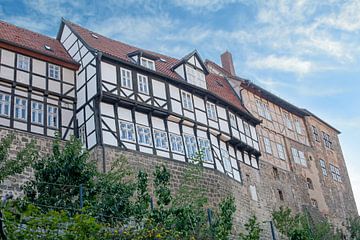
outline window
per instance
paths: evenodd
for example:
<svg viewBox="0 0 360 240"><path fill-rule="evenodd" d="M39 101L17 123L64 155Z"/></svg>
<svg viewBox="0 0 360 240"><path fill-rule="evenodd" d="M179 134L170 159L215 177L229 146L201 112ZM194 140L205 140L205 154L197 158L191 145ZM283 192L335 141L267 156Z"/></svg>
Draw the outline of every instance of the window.
<svg viewBox="0 0 360 240"><path fill-rule="evenodd" d="M325 147L330 148L332 148L332 143L330 139L330 136L324 132L322 132L323 136L323 139Z"/></svg>
<svg viewBox="0 0 360 240"><path fill-rule="evenodd" d="M21 120L27 120L27 100L23 98L17 97L15 97L15 118Z"/></svg>
<svg viewBox="0 0 360 240"><path fill-rule="evenodd" d="M265 151L267 153L272 154L272 152L271 143L269 139L265 137L263 137L264 141Z"/></svg>
<svg viewBox="0 0 360 240"><path fill-rule="evenodd" d="M206 105L208 117L209 118L216 121L217 119L216 109L216 105L212 103L208 102L207 101Z"/></svg>
<svg viewBox="0 0 360 240"><path fill-rule="evenodd" d="M10 95L6 94L0 93L0 115L5 116L9 116L10 114Z"/></svg>
<svg viewBox="0 0 360 240"><path fill-rule="evenodd" d="M314 189L312 181L310 178L307 178L306 180L308 189L312 189L313 190Z"/></svg>
<svg viewBox="0 0 360 240"><path fill-rule="evenodd" d="M186 109L193 111L192 97L191 94L184 91L182 91L182 99L183 107Z"/></svg>
<svg viewBox="0 0 360 240"><path fill-rule="evenodd" d="M251 133L250 128L248 123L244 121L243 124L244 122L244 128L246 136L247 136L251 137Z"/></svg>
<svg viewBox="0 0 360 240"><path fill-rule="evenodd" d="M129 89L133 89L132 80L132 75L130 70L122 68L120 68L121 76L121 86Z"/></svg>
<svg viewBox="0 0 360 240"><path fill-rule="evenodd" d="M145 145L152 146L151 132L149 127L148 127L137 125L137 129L138 143L141 144Z"/></svg>
<svg viewBox="0 0 360 240"><path fill-rule="evenodd" d="M293 129L292 122L288 114L286 112L284 115L284 121L287 128L291 130Z"/></svg>
<svg viewBox="0 0 360 240"><path fill-rule="evenodd" d="M296 131L298 134L302 134L302 131L300 121L296 119L295 122L295 127Z"/></svg>
<svg viewBox="0 0 360 240"><path fill-rule="evenodd" d="M332 176L332 177L335 181L342 182L342 180L340 174L339 168L334 166L335 165L330 164L330 169Z"/></svg>
<svg viewBox="0 0 360 240"><path fill-rule="evenodd" d="M53 64L49 64L48 67L48 76L51 78L59 80L60 78L60 67L58 66Z"/></svg>
<svg viewBox="0 0 360 240"><path fill-rule="evenodd" d="M80 142L84 145L86 144L86 137L85 124L80 127L79 128L79 138Z"/></svg>
<svg viewBox="0 0 360 240"><path fill-rule="evenodd" d="M279 198L281 201L285 201L284 200L283 192L282 191L278 189Z"/></svg>
<svg viewBox="0 0 360 240"><path fill-rule="evenodd" d="M140 93L149 94L148 77L140 74L137 74L138 86L138 90Z"/></svg>
<svg viewBox="0 0 360 240"><path fill-rule="evenodd" d="M167 134L166 132L154 129L154 136L155 146L156 148L168 150L168 141Z"/></svg>
<svg viewBox="0 0 360 240"><path fill-rule="evenodd" d="M200 149L203 153L203 160L206 162L213 162L213 159L211 150L210 143L208 139L199 138L198 141L199 141L199 145Z"/></svg>
<svg viewBox="0 0 360 240"><path fill-rule="evenodd" d="M192 66L186 65L186 70L187 82L188 82L194 85L204 88L206 88L205 74L201 71L194 68Z"/></svg>
<svg viewBox="0 0 360 240"><path fill-rule="evenodd" d="M236 119L235 115L231 113L229 113L230 123L230 125L236 129L237 128Z"/></svg>
<svg viewBox="0 0 360 240"><path fill-rule="evenodd" d="M230 157L228 151L224 149L221 149L221 154L223 161L224 167L227 172L232 172L232 168L230 160Z"/></svg>
<svg viewBox="0 0 360 240"><path fill-rule="evenodd" d="M143 66L147 68L155 71L155 62L152 60L141 57L140 62L141 66Z"/></svg>
<svg viewBox="0 0 360 240"><path fill-rule="evenodd" d="M319 136L319 134L317 128L315 126L311 126L312 128L312 130L313 136L316 141L320 141Z"/></svg>
<svg viewBox="0 0 360 240"><path fill-rule="evenodd" d="M30 59L29 57L18 54L17 57L17 68L20 69L27 71L31 70L30 69Z"/></svg>
<svg viewBox="0 0 360 240"><path fill-rule="evenodd" d="M278 143L276 144L277 148L278 155L280 159L284 160L286 159L285 156L284 146L282 144Z"/></svg>
<svg viewBox="0 0 360 240"><path fill-rule="evenodd" d="M47 115L48 122L47 123L49 127L57 128L58 124L58 108L54 106L48 106L47 108L48 112L47 110L48 117Z"/></svg>
<svg viewBox="0 0 360 240"><path fill-rule="evenodd" d="M292 148L291 149L292 153L294 162L298 164L300 164L304 166L307 166L307 164L304 153L301 151L296 150L298 149Z"/></svg>
<svg viewBox="0 0 360 240"><path fill-rule="evenodd" d="M271 121L272 120L270 111L267 104L262 102L263 101L257 100L256 99L256 103L259 115Z"/></svg>
<svg viewBox="0 0 360 240"><path fill-rule="evenodd" d="M279 173L277 168L275 167L273 167L273 175L275 179L279 179Z"/></svg>
<svg viewBox="0 0 360 240"><path fill-rule="evenodd" d="M123 121L120 121L120 138L121 140L135 142L135 135L134 124L132 123L127 122Z"/></svg>
<svg viewBox="0 0 360 240"><path fill-rule="evenodd" d="M195 136L191 135L184 134L184 140L185 144L186 154L188 158L193 158L197 152L197 146Z"/></svg>
<svg viewBox="0 0 360 240"><path fill-rule="evenodd" d="M320 168L321 166L323 176L327 176L327 174L326 165L324 160L320 159Z"/></svg>
<svg viewBox="0 0 360 240"><path fill-rule="evenodd" d="M41 125L43 124L43 120L44 112L43 105L42 103L33 101L32 104L31 115L32 113L31 121L32 123L41 124Z"/></svg>
<svg viewBox="0 0 360 240"><path fill-rule="evenodd" d="M172 152L179 153L183 154L184 152L183 142L181 136L179 135L170 133L169 135L170 137L171 148Z"/></svg>
<svg viewBox="0 0 360 240"><path fill-rule="evenodd" d="M316 208L318 208L318 205L317 200L313 199L311 199L311 205Z"/></svg>

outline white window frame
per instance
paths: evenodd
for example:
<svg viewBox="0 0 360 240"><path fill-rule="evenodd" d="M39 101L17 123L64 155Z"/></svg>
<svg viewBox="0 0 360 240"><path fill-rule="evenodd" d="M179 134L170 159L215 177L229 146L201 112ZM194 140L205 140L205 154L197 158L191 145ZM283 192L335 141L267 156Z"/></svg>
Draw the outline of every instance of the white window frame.
<svg viewBox="0 0 360 240"><path fill-rule="evenodd" d="M306 167L307 167L307 163L304 152L298 150L299 157L301 165L305 166Z"/></svg>
<svg viewBox="0 0 360 240"><path fill-rule="evenodd" d="M323 138L323 140L325 147L331 149L332 147L332 142L329 134L325 133L326 132L322 132Z"/></svg>
<svg viewBox="0 0 360 240"><path fill-rule="evenodd" d="M127 121L121 120L119 120L119 132L120 130L119 136L120 140L130 142L136 142L136 138L135 127L133 123Z"/></svg>
<svg viewBox="0 0 360 240"><path fill-rule="evenodd" d="M194 67L187 64L185 66L186 72L187 82L191 84L195 85L199 87L207 89L206 88L206 83L205 74L201 71L198 69L194 68Z"/></svg>
<svg viewBox="0 0 360 240"><path fill-rule="evenodd" d="M296 163L304 166L307 167L307 162L305 157L304 152L300 151L295 148L292 147L291 150L294 162Z"/></svg>
<svg viewBox="0 0 360 240"><path fill-rule="evenodd" d="M59 123L59 119L58 114L59 116L59 110L57 106L51 105L47 105L47 126L51 128L58 128ZM57 111L54 111L55 110Z"/></svg>
<svg viewBox="0 0 360 240"><path fill-rule="evenodd" d="M285 160L286 160L285 152L284 147L282 144L278 143L276 143L278 155L280 159Z"/></svg>
<svg viewBox="0 0 360 240"><path fill-rule="evenodd" d="M87 145L86 144L86 130L85 126L87 125L83 124L80 128L79 126L78 135L79 133L79 139L83 146Z"/></svg>
<svg viewBox="0 0 360 240"><path fill-rule="evenodd" d="M48 67L48 77L53 79L60 80L60 66L54 64L50 64L49 62Z"/></svg>
<svg viewBox="0 0 360 240"><path fill-rule="evenodd" d="M41 102L36 101L32 101L31 104L31 122L35 124L43 125L44 123L44 104Z"/></svg>
<svg viewBox="0 0 360 240"><path fill-rule="evenodd" d="M172 133L169 133L169 137L170 141L171 150L173 153L184 154L184 146L182 137L180 135Z"/></svg>
<svg viewBox="0 0 360 240"><path fill-rule="evenodd" d="M294 123L296 132L299 134L302 134L302 130L300 122L297 118Z"/></svg>
<svg viewBox="0 0 360 240"><path fill-rule="evenodd" d="M188 110L193 111L193 105L192 98L192 94L191 94L187 92L182 90L181 92L182 104L183 108Z"/></svg>
<svg viewBox="0 0 360 240"><path fill-rule="evenodd" d="M0 116L4 116L8 117L10 116L11 100L11 96L8 94L7 94L0 92Z"/></svg>
<svg viewBox="0 0 360 240"><path fill-rule="evenodd" d="M272 121L272 119L270 111L268 105L260 100L257 99L256 102L257 107L259 115L264 118L265 118L270 121Z"/></svg>
<svg viewBox="0 0 360 240"><path fill-rule="evenodd" d="M210 102L206 102L206 107L208 118L212 120L217 121L217 118L216 105Z"/></svg>
<svg viewBox="0 0 360 240"><path fill-rule="evenodd" d="M155 61L151 60L147 58L141 57L140 60L140 65L146 68L150 69L154 71L156 70L155 67Z"/></svg>
<svg viewBox="0 0 360 240"><path fill-rule="evenodd" d="M125 68L120 68L121 87L127 88L132 90L133 88L132 73L131 70L129 70Z"/></svg>
<svg viewBox="0 0 360 240"><path fill-rule="evenodd" d="M312 124L311 129L312 127L312 132L314 139L314 140L319 142L320 141L318 129L314 126Z"/></svg>
<svg viewBox="0 0 360 240"><path fill-rule="evenodd" d="M167 133L164 131L156 129L153 129L154 143L154 144L157 149L167 150L169 149L168 138Z"/></svg>
<svg viewBox="0 0 360 240"><path fill-rule="evenodd" d="M18 120L26 121L27 119L27 110L28 112L27 106L28 102L26 98L20 97L15 97L14 112L14 118Z"/></svg>
<svg viewBox="0 0 360 240"><path fill-rule="evenodd" d="M148 77L144 75L141 74L137 74L138 90L138 92L148 95L149 95L149 84Z"/></svg>
<svg viewBox="0 0 360 240"><path fill-rule="evenodd" d="M332 164L330 164L330 171L332 175L333 180L334 180L338 182L342 182L342 179L340 173L339 168Z"/></svg>
<svg viewBox="0 0 360 240"><path fill-rule="evenodd" d="M223 162L225 171L231 173L232 173L232 168L230 156L228 151L222 148L221 149L221 155Z"/></svg>
<svg viewBox="0 0 360 240"><path fill-rule="evenodd" d="M22 70L29 71L30 71L30 58L26 56L19 54L17 54L17 68Z"/></svg>
<svg viewBox="0 0 360 240"><path fill-rule="evenodd" d="M151 146L153 145L152 140L151 130L150 127L142 125L137 124L136 126L137 134L138 143L141 145L147 146Z"/></svg>
<svg viewBox="0 0 360 240"><path fill-rule="evenodd" d="M251 132L249 123L248 123L244 121L243 122L245 134L246 136L251 137Z"/></svg>
<svg viewBox="0 0 360 240"><path fill-rule="evenodd" d="M213 158L211 149L211 145L209 139L202 138L198 138L199 146L201 152L202 150L203 154L203 161L206 162L213 163Z"/></svg>
<svg viewBox="0 0 360 240"><path fill-rule="evenodd" d="M292 122L288 113L285 113L284 116L284 120L285 124L288 129L293 130L293 127Z"/></svg>
<svg viewBox="0 0 360 240"><path fill-rule="evenodd" d="M272 154L272 150L271 143L270 139L266 137L263 137L264 143L265 152L269 154Z"/></svg>
<svg viewBox="0 0 360 240"><path fill-rule="evenodd" d="M321 159L319 160L320 164L320 168L321 166L323 176L327 176L327 172L325 160Z"/></svg>
<svg viewBox="0 0 360 240"><path fill-rule="evenodd" d="M237 123L235 114L234 114L230 112L229 111L230 126L236 129L237 129Z"/></svg>
<svg viewBox="0 0 360 240"><path fill-rule="evenodd" d="M190 134L185 134L183 135L185 148L186 156L190 159L191 159L195 157L197 152L198 152L197 144L195 136Z"/></svg>

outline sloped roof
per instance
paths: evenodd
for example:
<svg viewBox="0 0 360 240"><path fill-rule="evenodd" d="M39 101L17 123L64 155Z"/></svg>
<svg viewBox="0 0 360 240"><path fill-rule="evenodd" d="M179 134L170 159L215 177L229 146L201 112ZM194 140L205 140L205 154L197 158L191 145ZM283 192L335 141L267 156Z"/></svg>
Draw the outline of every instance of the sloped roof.
<svg viewBox="0 0 360 240"><path fill-rule="evenodd" d="M22 28L16 26L5 22L0 20L0 41L11 45L29 50L51 57L70 63L77 64L70 56L59 41L53 38ZM45 45L49 46L52 50L46 50Z"/></svg>
<svg viewBox="0 0 360 240"><path fill-rule="evenodd" d="M135 47L106 37L75 24L66 20L62 21L83 40L88 46L94 50L100 51L104 54L130 63L134 63L128 54L138 51L147 52L147 53L157 57L162 60L155 61L156 72L176 80L184 81L173 69L173 67L180 63L185 58L178 59L161 54ZM256 122L259 121L245 108L227 80L223 77L211 73L206 75L208 90L210 92L229 104L233 107L238 109ZM98 38L92 37L94 33ZM191 55L196 52L192 52Z"/></svg>

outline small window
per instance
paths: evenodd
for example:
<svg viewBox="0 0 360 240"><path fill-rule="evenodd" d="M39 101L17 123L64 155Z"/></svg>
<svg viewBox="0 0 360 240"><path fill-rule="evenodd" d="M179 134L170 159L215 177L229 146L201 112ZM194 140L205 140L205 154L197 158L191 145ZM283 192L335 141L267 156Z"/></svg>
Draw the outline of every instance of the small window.
<svg viewBox="0 0 360 240"><path fill-rule="evenodd" d="M275 167L273 167L273 175L275 179L279 179L279 173L277 168Z"/></svg>
<svg viewBox="0 0 360 240"><path fill-rule="evenodd" d="M313 190L314 189L312 181L310 178L307 178L306 180L308 189L312 189Z"/></svg>
<svg viewBox="0 0 360 240"><path fill-rule="evenodd" d="M330 169L332 176L333 180L340 182L342 182L341 176L340 173L339 168L331 164L330 165Z"/></svg>
<svg viewBox="0 0 360 240"><path fill-rule="evenodd" d="M265 118L270 121L272 120L270 111L267 104L262 102L263 101L257 100L256 99L256 103L259 115L264 118Z"/></svg>
<svg viewBox="0 0 360 240"><path fill-rule="evenodd" d="M296 119L294 123L295 123L295 129L298 134L302 134L302 130L301 126L300 121Z"/></svg>
<svg viewBox="0 0 360 240"><path fill-rule="evenodd" d="M51 78L58 80L60 80L60 66L52 64L48 64L48 76Z"/></svg>
<svg viewBox="0 0 360 240"><path fill-rule="evenodd" d="M206 105L208 117L210 119L217 121L216 106L215 104L208 102L207 101Z"/></svg>
<svg viewBox="0 0 360 240"><path fill-rule="evenodd" d="M246 136L252 137L251 136L251 131L248 123L244 121L243 124L244 122L244 128Z"/></svg>
<svg viewBox="0 0 360 240"><path fill-rule="evenodd" d="M120 139L124 141L136 142L135 141L135 135L134 124L129 122L124 121L120 121Z"/></svg>
<svg viewBox="0 0 360 240"><path fill-rule="evenodd" d="M132 79L132 75L130 70L122 68L120 68L121 76L121 86L125 88L132 89L133 89Z"/></svg>
<svg viewBox="0 0 360 240"><path fill-rule="evenodd" d="M327 176L327 172L326 165L324 160L320 159L320 168L321 166L323 176Z"/></svg>
<svg viewBox="0 0 360 240"><path fill-rule="evenodd" d="M210 145L210 141L207 139L199 138L198 141L199 141L199 145L200 149L203 153L203 160L206 162L213 162L213 159Z"/></svg>
<svg viewBox="0 0 360 240"><path fill-rule="evenodd" d="M229 112L230 124L232 127L236 129L237 128L236 117L234 114Z"/></svg>
<svg viewBox="0 0 360 240"><path fill-rule="evenodd" d="M138 86L138 91L141 93L147 94L148 96L149 92L148 77L140 74L137 74Z"/></svg>
<svg viewBox="0 0 360 240"><path fill-rule="evenodd" d="M291 149L292 153L294 162L298 164L300 164L304 166L307 166L307 164L304 153L301 151L296 150L298 149L292 148Z"/></svg>
<svg viewBox="0 0 360 240"><path fill-rule="evenodd" d="M182 91L182 99L183 107L188 110L193 111L192 97L191 94L184 91Z"/></svg>
<svg viewBox="0 0 360 240"><path fill-rule="evenodd" d="M44 112L43 104L42 103L33 101L31 107L32 105L31 114L32 114L31 121L33 123L42 125L43 124Z"/></svg>
<svg viewBox="0 0 360 240"><path fill-rule="evenodd" d="M292 122L288 114L286 112L284 115L284 121L287 128L291 130L293 129Z"/></svg>
<svg viewBox="0 0 360 240"><path fill-rule="evenodd" d="M278 189L279 200L280 199L282 201L284 201L284 196L282 191Z"/></svg>
<svg viewBox="0 0 360 240"><path fill-rule="evenodd" d="M18 54L17 57L17 68L20 69L27 71L31 70L30 69L30 59L29 57Z"/></svg>
<svg viewBox="0 0 360 240"><path fill-rule="evenodd" d="M280 159L284 160L286 159L285 156L284 146L282 144L278 143L276 144L277 148L278 155Z"/></svg>
<svg viewBox="0 0 360 240"><path fill-rule="evenodd" d="M79 139L83 146L87 145L86 144L86 133L85 124L81 126L78 131L80 132L78 132L79 136Z"/></svg>
<svg viewBox="0 0 360 240"><path fill-rule="evenodd" d="M232 173L232 168L229 154L227 150L223 149L221 149L221 154L223 161L224 167L226 171Z"/></svg>
<svg viewBox="0 0 360 240"><path fill-rule="evenodd" d="M57 128L58 126L58 109L57 107L48 105L47 110L48 110L47 113L48 117L47 115L48 123L47 121L48 126L47 124L48 127Z"/></svg>
<svg viewBox="0 0 360 240"><path fill-rule="evenodd" d="M10 115L10 95L6 94L0 93L0 114L1 116L5 116L9 117Z"/></svg>
<svg viewBox="0 0 360 240"><path fill-rule="evenodd" d="M151 132L149 127L141 126L142 125L137 125L137 131L138 143L141 144L149 146L152 146Z"/></svg>
<svg viewBox="0 0 360 240"><path fill-rule="evenodd" d="M205 75L202 71L198 70L191 66L187 65L186 66L186 70L187 82L188 82L199 87L207 89L206 88L206 84Z"/></svg>
<svg viewBox="0 0 360 240"><path fill-rule="evenodd" d="M17 97L15 97L15 118L19 120L23 120L26 121L27 119L27 100L23 98Z"/></svg>
<svg viewBox="0 0 360 240"><path fill-rule="evenodd" d="M171 149L172 152L177 153L183 154L184 153L184 149L182 137L181 136L176 134L170 133L169 135L170 139Z"/></svg>
<svg viewBox="0 0 360 240"><path fill-rule="evenodd" d="M318 205L317 200L313 199L311 199L311 205L316 208L318 208Z"/></svg>
<svg viewBox="0 0 360 240"><path fill-rule="evenodd" d="M143 66L147 68L155 71L155 62L152 60L141 57L141 63L140 61L141 66Z"/></svg>
<svg viewBox="0 0 360 240"><path fill-rule="evenodd" d="M195 136L191 135L184 134L184 138L186 154L189 159L193 158L197 152L197 145Z"/></svg>
<svg viewBox="0 0 360 240"><path fill-rule="evenodd" d="M304 152L300 151L298 151L299 156L301 165L306 166L307 166L307 162L305 157Z"/></svg>
<svg viewBox="0 0 360 240"><path fill-rule="evenodd" d="M155 147L159 149L169 150L168 149L168 141L167 134L166 132L154 129L154 135Z"/></svg>
<svg viewBox="0 0 360 240"><path fill-rule="evenodd" d="M269 154L272 154L272 150L271 143L269 139L265 137L263 137L264 140L265 152Z"/></svg>
<svg viewBox="0 0 360 240"><path fill-rule="evenodd" d="M319 134L317 128L315 126L311 126L314 139L314 140L319 141L320 141L319 136Z"/></svg>
<svg viewBox="0 0 360 240"><path fill-rule="evenodd" d="M332 140L331 142L330 138L329 134L328 134L324 132L322 132L323 136L323 139L325 147L330 148L332 148Z"/></svg>

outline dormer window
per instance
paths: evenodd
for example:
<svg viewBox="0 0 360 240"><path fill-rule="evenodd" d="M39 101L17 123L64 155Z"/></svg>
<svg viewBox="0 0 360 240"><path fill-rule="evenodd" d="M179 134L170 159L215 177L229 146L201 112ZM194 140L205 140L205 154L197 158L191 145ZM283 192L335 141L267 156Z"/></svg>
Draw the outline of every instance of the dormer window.
<svg viewBox="0 0 360 240"><path fill-rule="evenodd" d="M147 68L155 71L155 62L152 60L142 57L140 59L140 65Z"/></svg>
<svg viewBox="0 0 360 240"><path fill-rule="evenodd" d="M205 74L201 71L191 66L187 65L186 66L186 71L187 81L192 84L202 88L206 88Z"/></svg>

